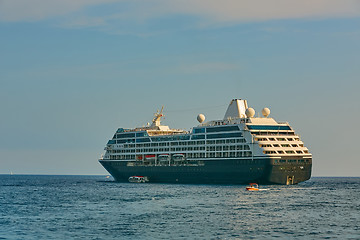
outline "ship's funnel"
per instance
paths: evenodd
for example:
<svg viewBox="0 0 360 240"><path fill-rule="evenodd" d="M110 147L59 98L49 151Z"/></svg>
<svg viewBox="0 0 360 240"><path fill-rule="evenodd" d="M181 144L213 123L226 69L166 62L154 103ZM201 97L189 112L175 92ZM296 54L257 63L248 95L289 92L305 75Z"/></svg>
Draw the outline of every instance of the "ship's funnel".
<svg viewBox="0 0 360 240"><path fill-rule="evenodd" d="M230 118L234 119L235 118L245 118L246 116L245 112L248 107L247 102L246 100L238 99L232 99L230 103L224 117L224 120L226 120Z"/></svg>

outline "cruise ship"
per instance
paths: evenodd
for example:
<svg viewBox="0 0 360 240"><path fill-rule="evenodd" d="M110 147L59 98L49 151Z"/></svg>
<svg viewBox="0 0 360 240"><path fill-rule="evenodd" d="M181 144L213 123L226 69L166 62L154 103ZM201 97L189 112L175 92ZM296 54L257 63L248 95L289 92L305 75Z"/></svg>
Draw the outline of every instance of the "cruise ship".
<svg viewBox="0 0 360 240"><path fill-rule="evenodd" d="M255 109L249 108L246 100L238 99L232 99L222 120L205 121L204 114L200 114L196 117L200 124L189 131L178 129L172 129L160 123L163 116L163 108L155 114L151 124L146 126L133 129L118 128L112 138L106 143L105 152L99 160L102 165L113 177L116 181L125 182L134 176L141 176L149 183L234 184L246 184L252 182L263 184L277 184L290 185L305 181L311 177L312 161L312 155L304 145L300 137L287 122L278 122L269 116L270 112L268 108L262 109L261 117L255 117Z"/></svg>

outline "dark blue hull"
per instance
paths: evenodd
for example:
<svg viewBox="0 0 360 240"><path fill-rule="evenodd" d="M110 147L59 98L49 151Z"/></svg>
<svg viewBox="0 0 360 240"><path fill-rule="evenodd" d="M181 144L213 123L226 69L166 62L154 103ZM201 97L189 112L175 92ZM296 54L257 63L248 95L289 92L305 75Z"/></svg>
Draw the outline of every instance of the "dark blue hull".
<svg viewBox="0 0 360 240"><path fill-rule="evenodd" d="M247 184L250 182L255 182L263 184L296 184L300 182L308 180L311 176L311 160L308 164L300 163L285 163L279 164L274 162L274 160L268 158L266 159L251 159L207 160L202 161L203 165L181 166L155 166L133 165L129 166L129 162L125 161L103 160L99 161L109 173L113 176L116 181L123 182L127 182L130 176L146 176L150 182L157 183L181 183L204 184Z"/></svg>

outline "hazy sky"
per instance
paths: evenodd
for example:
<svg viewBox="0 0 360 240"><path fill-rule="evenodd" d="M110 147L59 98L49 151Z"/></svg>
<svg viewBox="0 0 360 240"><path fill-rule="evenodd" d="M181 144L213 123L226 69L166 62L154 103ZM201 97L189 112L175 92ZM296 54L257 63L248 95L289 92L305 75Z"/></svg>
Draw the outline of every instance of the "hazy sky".
<svg viewBox="0 0 360 240"><path fill-rule="evenodd" d="M292 125L313 154L313 176L360 176L359 141L360 97L360 0L271 0L242 0L67 0L0 0L0 173L61 174L107 174L97 161L107 141L119 127L129 128L144 125L151 120L155 111L165 105L165 124L175 128L189 129L197 124L196 115L203 112L207 119L222 119L231 98L244 98L258 112L264 107L270 107L272 117L279 121L287 121Z"/></svg>

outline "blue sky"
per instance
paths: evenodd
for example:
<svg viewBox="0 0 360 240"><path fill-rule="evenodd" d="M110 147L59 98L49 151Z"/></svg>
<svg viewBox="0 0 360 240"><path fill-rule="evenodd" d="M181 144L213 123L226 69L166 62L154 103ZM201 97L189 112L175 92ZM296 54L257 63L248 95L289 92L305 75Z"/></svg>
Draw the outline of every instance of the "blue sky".
<svg viewBox="0 0 360 240"><path fill-rule="evenodd" d="M118 127L139 127L150 121L155 111L165 104L165 124L175 128L189 129L197 124L196 115L201 112L209 119L222 119L231 98L244 98L258 112L264 107L271 108L271 116L280 121L288 121L301 136L307 146L313 154L313 176L359 176L360 165L357 149L357 136L360 132L357 121L360 117L358 94L360 87L360 2L347 0L291 1L279 0L269 1L159 0L137 1L98 0L58 1L40 0L28 1L1 0L0 5L0 173L63 174L107 174L97 161L107 141Z"/></svg>

